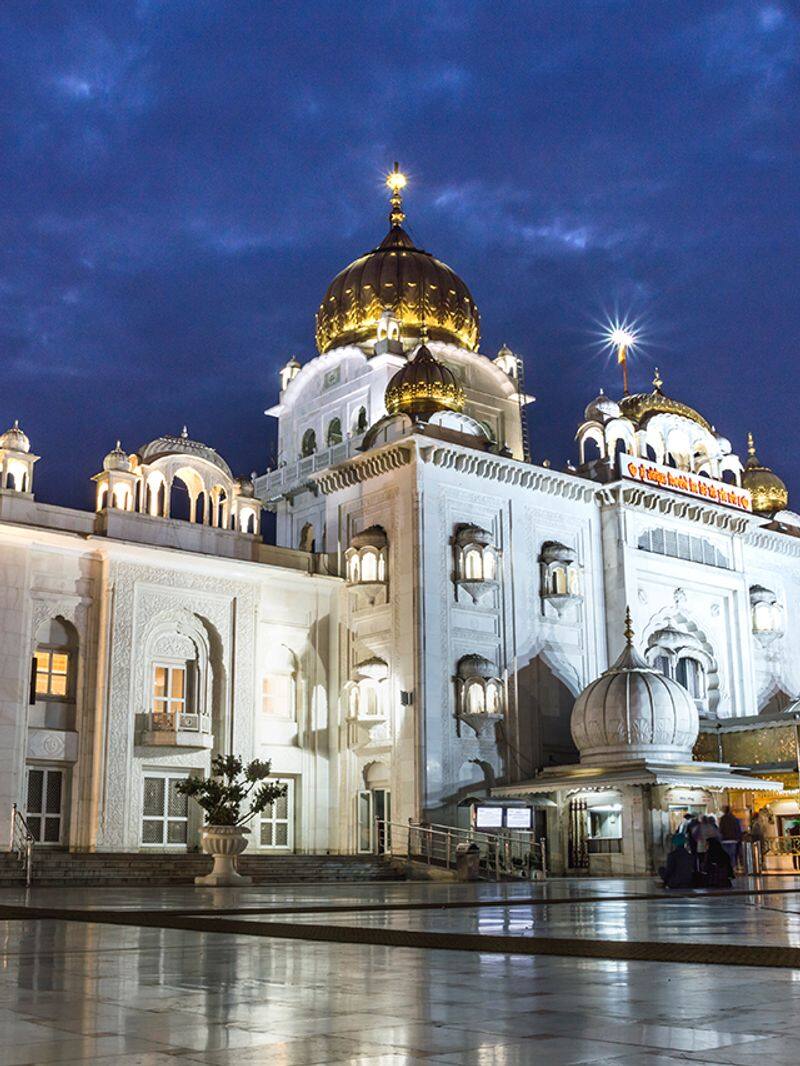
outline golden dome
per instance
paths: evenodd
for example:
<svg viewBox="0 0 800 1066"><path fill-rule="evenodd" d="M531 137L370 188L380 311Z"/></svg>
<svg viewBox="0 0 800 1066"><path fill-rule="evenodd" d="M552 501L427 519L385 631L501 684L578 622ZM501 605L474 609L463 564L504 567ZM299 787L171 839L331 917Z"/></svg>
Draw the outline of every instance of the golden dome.
<svg viewBox="0 0 800 1066"><path fill-rule="evenodd" d="M427 325L431 339L449 342L471 350L477 350L479 338L479 311L467 287L452 269L424 250L417 248L402 226L404 217L400 192L406 181L395 165L395 170L386 181L392 191L389 233L377 248L361 256L339 273L330 284L316 316L316 342L320 353L348 344L365 343L375 338L378 322L383 311L389 307L400 322L404 335L412 337L420 335L423 324Z"/></svg>
<svg viewBox="0 0 800 1066"><path fill-rule="evenodd" d="M385 406L390 415L404 413L414 417L427 417L439 410L463 411L465 394L452 371L434 357L423 341L413 358L392 377L385 392Z"/></svg>
<svg viewBox="0 0 800 1066"><path fill-rule="evenodd" d="M653 380L653 391L649 393L641 393L623 396L619 403L622 415L637 424L641 424L652 415L664 413L678 415L689 419L697 423L710 432L712 428L705 418L692 408L681 402L668 397L660 390L663 383L656 368L655 376Z"/></svg>
<svg viewBox="0 0 800 1066"><path fill-rule="evenodd" d="M769 468L761 464L756 455L752 432L748 434L748 457L742 476L742 486L752 493L753 501L753 511L760 514L770 514L788 508L788 490L782 480Z"/></svg>

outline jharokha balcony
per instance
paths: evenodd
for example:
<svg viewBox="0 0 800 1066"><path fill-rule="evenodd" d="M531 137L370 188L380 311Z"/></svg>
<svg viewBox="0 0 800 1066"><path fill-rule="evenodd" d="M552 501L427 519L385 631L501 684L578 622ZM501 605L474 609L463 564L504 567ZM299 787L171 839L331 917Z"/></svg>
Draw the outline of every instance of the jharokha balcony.
<svg viewBox="0 0 800 1066"><path fill-rule="evenodd" d="M145 716L145 721L140 737L140 744L147 746L175 747L209 749L213 746L212 724L210 715L185 712L154 712Z"/></svg>

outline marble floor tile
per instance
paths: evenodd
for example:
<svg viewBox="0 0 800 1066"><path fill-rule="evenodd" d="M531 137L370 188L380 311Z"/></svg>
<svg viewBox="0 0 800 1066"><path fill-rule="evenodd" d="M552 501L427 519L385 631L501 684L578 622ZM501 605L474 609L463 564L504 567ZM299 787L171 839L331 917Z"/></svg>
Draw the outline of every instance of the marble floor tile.
<svg viewBox="0 0 800 1066"><path fill-rule="evenodd" d="M50 920L0 920L0 1066L45 1066L49 1063L170 1064L305 1066L328 1063L447 1063L550 1066L585 1062L674 1066L679 1062L782 1066L800 1061L800 980L797 970L385 947L139 926L132 923L117 926ZM255 887L230 893L176 889L66 890L57 898L48 888L31 892L30 902L152 911L313 906L317 913L291 916L299 924L334 924L349 928L435 929L453 934L478 932L619 939L800 944L798 894L765 906L742 897L642 901L629 898L653 886L639 881L586 881L507 886L407 884ZM427 910L360 910L363 904L425 903ZM529 902L533 897L569 901L539 908ZM266 925L275 918L251 913L247 925ZM447 902L469 902L470 908L446 909ZM800 890L800 880L788 878L779 883ZM0 904L19 894L0 891ZM323 909L333 905L349 908L332 914Z"/></svg>

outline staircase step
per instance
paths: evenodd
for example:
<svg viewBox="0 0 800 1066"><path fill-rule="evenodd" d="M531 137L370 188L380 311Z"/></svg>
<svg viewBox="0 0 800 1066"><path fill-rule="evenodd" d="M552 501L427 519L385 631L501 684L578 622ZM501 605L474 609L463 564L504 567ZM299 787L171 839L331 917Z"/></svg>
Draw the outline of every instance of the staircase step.
<svg viewBox="0 0 800 1066"><path fill-rule="evenodd" d="M107 886L191 884L195 876L208 872L211 866L210 857L200 853L89 853L36 851L33 861L33 885ZM242 873L252 877L255 883L298 883L397 880L403 877L386 858L376 855L243 855L238 862ZM0 854L0 887L24 883L24 869L14 855Z"/></svg>

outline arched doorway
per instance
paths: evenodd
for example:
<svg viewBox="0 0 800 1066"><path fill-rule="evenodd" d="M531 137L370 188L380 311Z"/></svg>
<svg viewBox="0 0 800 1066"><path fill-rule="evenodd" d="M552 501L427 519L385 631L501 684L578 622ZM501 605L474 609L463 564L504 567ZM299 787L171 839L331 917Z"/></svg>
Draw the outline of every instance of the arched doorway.
<svg viewBox="0 0 800 1066"><path fill-rule="evenodd" d="M391 797L389 768L385 763L373 762L364 768L364 788L360 790L357 799L357 849L359 853L385 853L390 847Z"/></svg>

